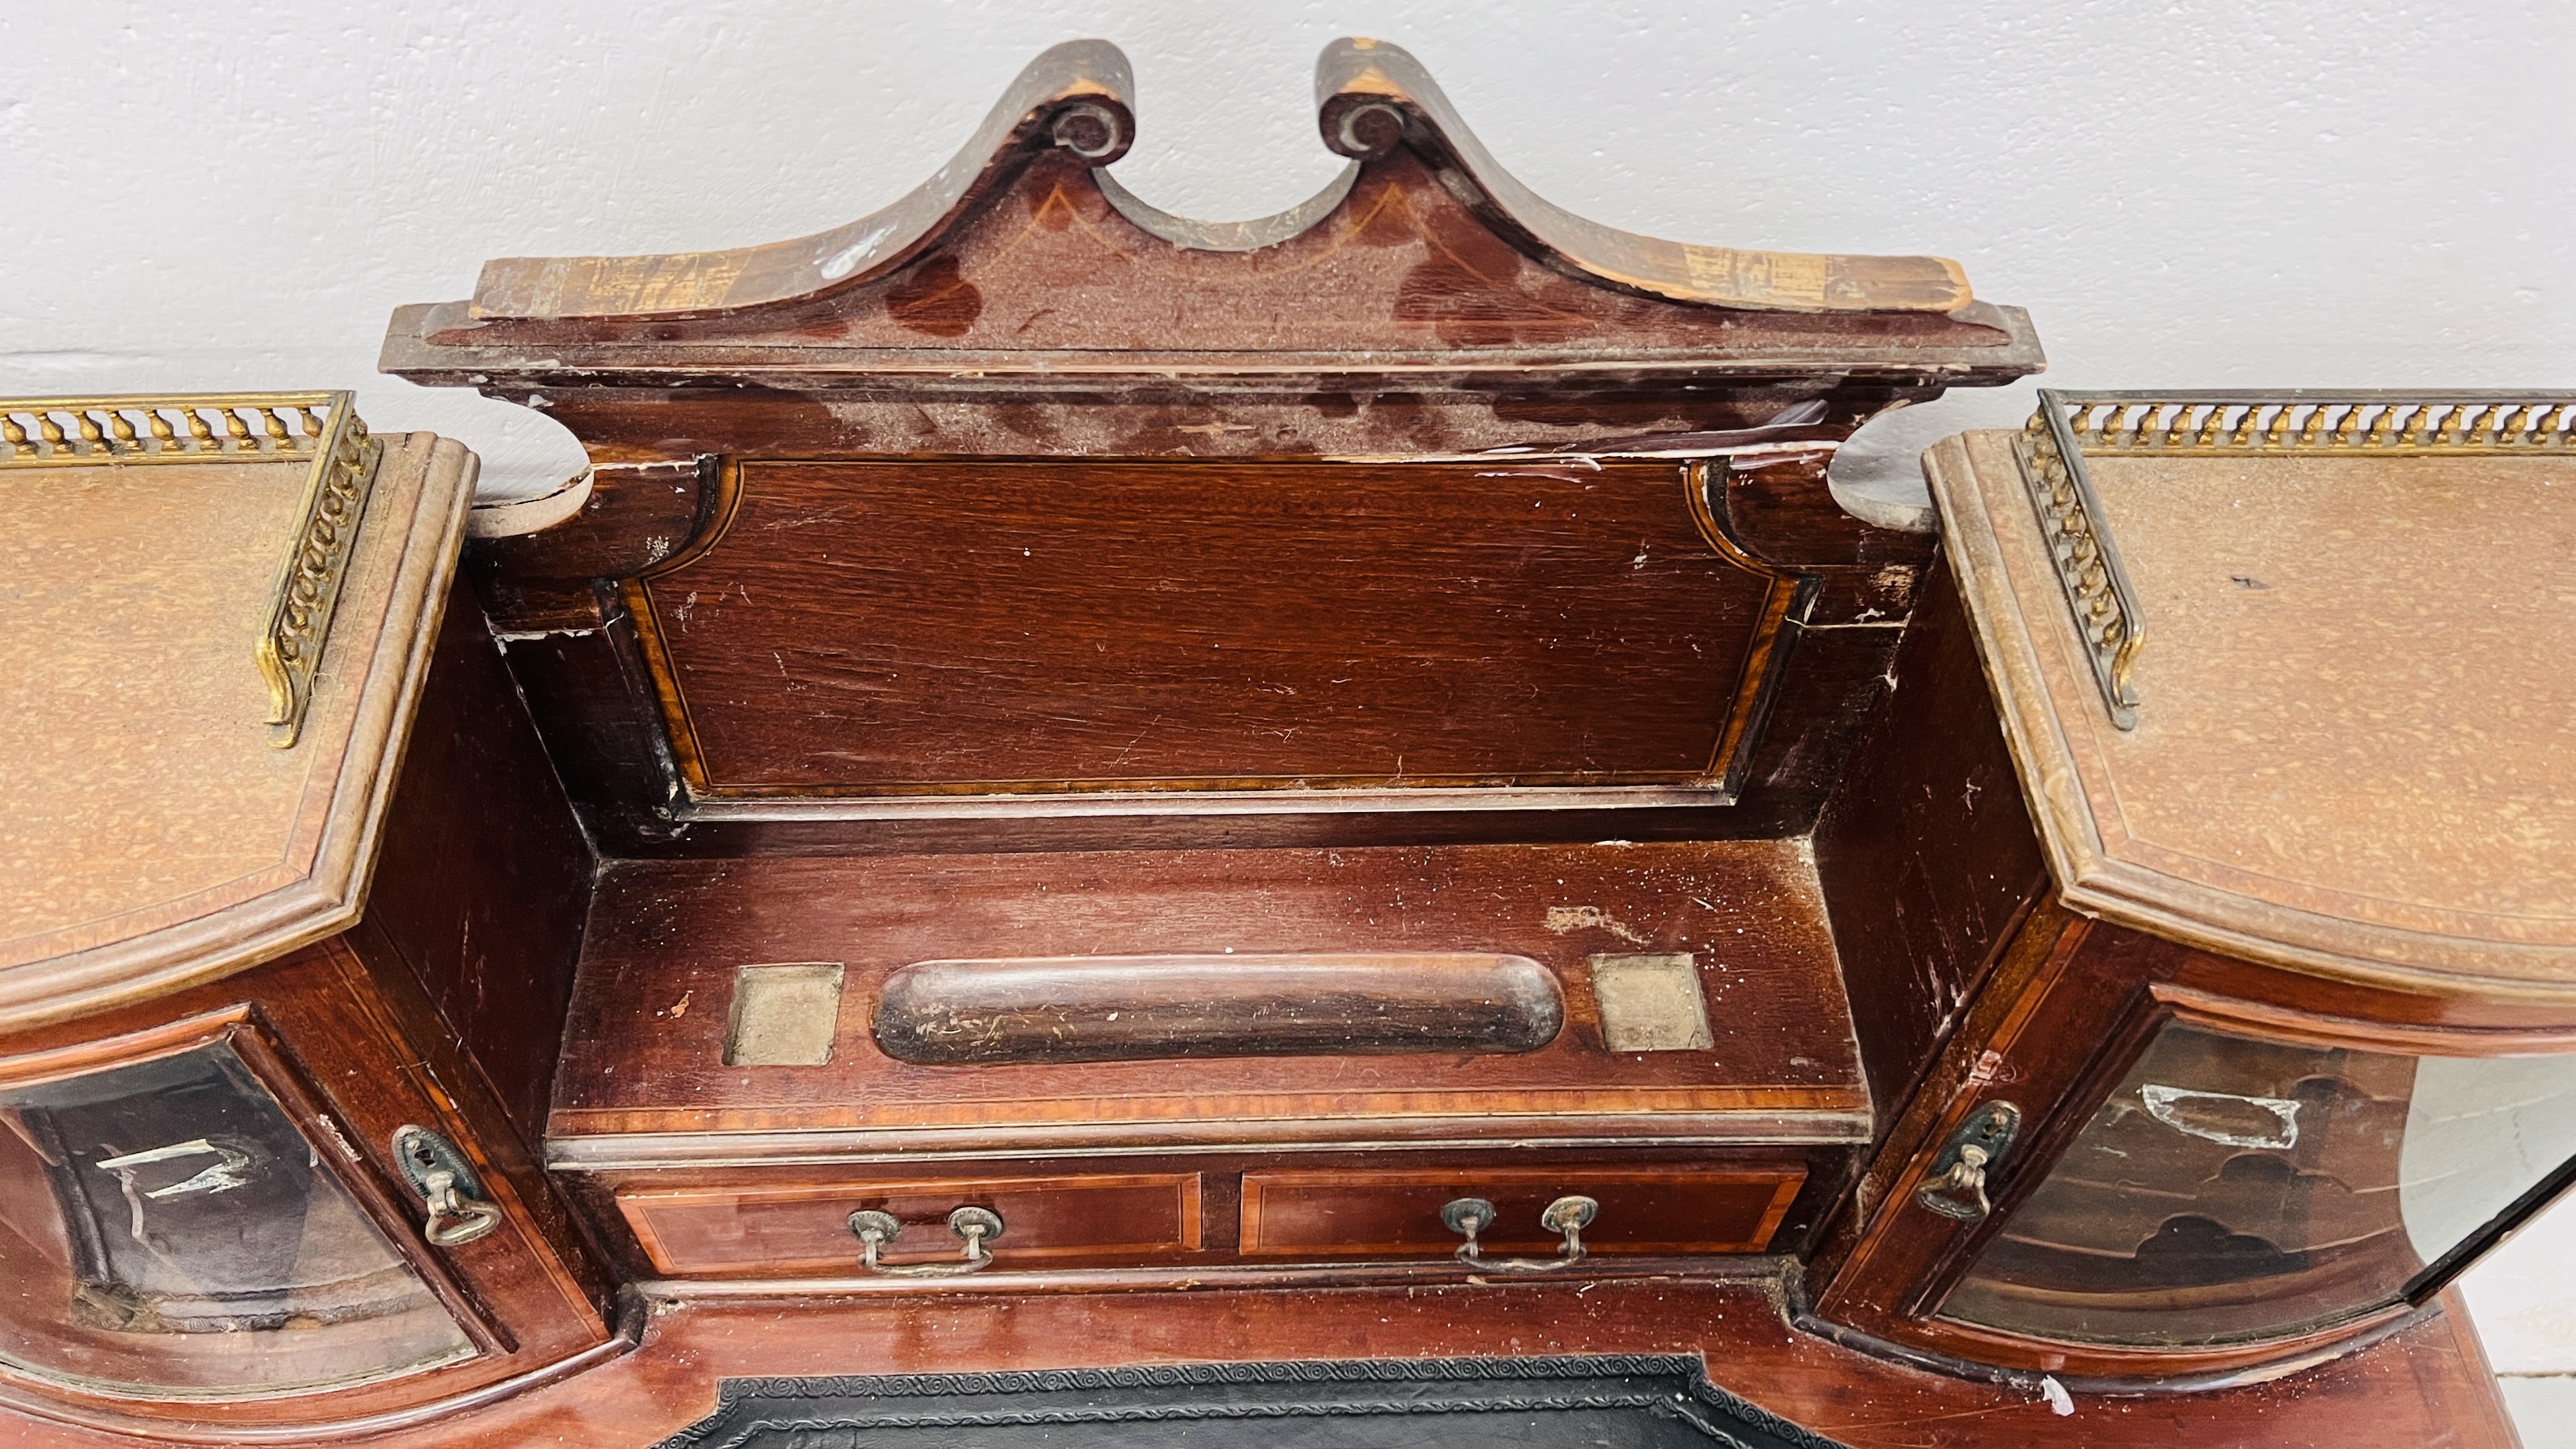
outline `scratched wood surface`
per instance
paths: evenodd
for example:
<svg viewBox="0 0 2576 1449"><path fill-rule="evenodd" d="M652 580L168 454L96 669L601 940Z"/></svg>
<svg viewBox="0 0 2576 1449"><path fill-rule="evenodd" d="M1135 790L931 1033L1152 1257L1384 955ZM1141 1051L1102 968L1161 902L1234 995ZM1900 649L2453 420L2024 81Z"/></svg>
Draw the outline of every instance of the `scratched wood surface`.
<svg viewBox="0 0 2576 1449"><path fill-rule="evenodd" d="M482 614L461 580L453 587L382 833L383 843L360 932L362 951L415 978L481 1073L507 1103L513 1134L529 1145L541 1138L596 864Z"/></svg>
<svg viewBox="0 0 2576 1449"><path fill-rule="evenodd" d="M2098 490L2147 618L2138 728L2119 731L2105 715L2004 433L1964 433L1929 455L1951 547L2059 885L2080 910L2297 969L2447 992L2485 988L2565 999L2576 989L2576 884L2562 862L2576 836L2576 806L2562 784L2576 765L2571 673L2541 661L2576 604L2565 559L2576 544L2575 460L2551 457L2272 457L2091 460Z"/></svg>
<svg viewBox="0 0 2576 1449"><path fill-rule="evenodd" d="M1134 138L1133 79L1124 54L1103 40L1076 40L1049 48L1021 72L965 147L927 183L888 208L814 236L723 251L634 257L504 258L486 264L471 315L489 319L656 318L734 312L853 289L912 262L984 194L1007 185L1030 155L1060 152L1085 169L1107 166L1125 153ZM1315 70L1319 126L1325 146L1353 159L1380 159L1407 143L1454 179L1453 188L1534 256L1618 289L1719 306L1810 312L1953 312L1971 303L1971 292L1957 264L1940 258L1796 254L1670 243L1586 221L1536 198L1484 150L1420 63L1398 46L1347 37L1325 47ZM1213 250L1255 252L1309 225L1315 202L1260 222L1211 226L1168 216L1120 191L1121 209L1143 228Z"/></svg>
<svg viewBox="0 0 2576 1449"><path fill-rule="evenodd" d="M493 348L506 339L569 340L577 350L641 338L725 339L727 352L794 344L809 365L838 355L902 349L984 361L1079 352L1097 345L1104 320L1136 339L1137 359L1065 359L1090 372L1138 369L1147 358L1186 359L1195 372L1220 359L1304 353L1319 359L1394 342L1404 349L1386 363L1468 351L1510 360L1589 356L1675 362L1686 347L1734 355L1844 349L1887 353L1904 344L1963 353L1971 365L2010 366L2017 338L2007 315L1991 308L1944 312L1745 312L1628 294L1550 268L1508 242L1440 185L1433 170L1407 151L1371 165L1343 203L1306 233L1252 253L1176 247L1120 214L1078 161L1048 155L920 260L864 287L733 315L678 323L467 319L456 306L421 318L430 346ZM1313 310L1295 304L1330 295L1339 304Z"/></svg>
<svg viewBox="0 0 2576 1449"><path fill-rule="evenodd" d="M1317 1293L1287 1289L1156 1294L947 1294L861 1301L787 1298L676 1303L645 1318L643 1347L567 1383L548 1386L440 1424L437 1442L460 1449L519 1449L528 1444L647 1446L715 1412L719 1379L983 1371L1000 1362L1027 1369L1225 1361L1633 1353L1699 1354L1717 1385L1853 1449L2120 1449L2187 1444L2215 1449L2349 1449L2355 1445L2442 1445L2449 1449L2506 1449L2519 1444L2474 1336L2456 1305L2348 1357L2286 1377L2203 1393L2112 1396L2078 1391L2061 1417L2031 1382L2000 1384L1926 1374L1792 1330L1762 1286L1751 1281L1667 1281L1459 1284ZM29 1449L102 1449L116 1441L91 1432L32 1423L13 1427Z"/></svg>
<svg viewBox="0 0 2576 1449"><path fill-rule="evenodd" d="M2026 317L1971 299L1955 268L1930 258L1782 257L1629 236L1562 213L1511 182L1402 51L1351 42L1327 53L1318 120L1356 169L1308 208L1231 231L1152 212L1098 173L1133 124L1114 51L1072 46L1030 71L973 143L986 159L862 225L736 252L496 263L476 301L403 309L387 337L387 370L540 406L582 438L602 471L580 514L542 533L482 548L475 585L513 641L513 663L593 836L620 854L1799 835L1812 823L1893 648L1930 540L1857 525L1834 506L1823 473L1837 443L1883 409L2028 374L2042 362ZM1230 787L1345 790L1329 811L1199 819L1189 806L1011 807L844 810L838 802L968 793L1132 795ZM1577 800L1472 820L1422 790L1668 785L1724 776L1741 809L1608 816ZM1674 512L1604 508L1605 480L1695 467L1711 474L1707 529ZM1505 493L1534 486L1536 519L1508 517ZM1752 563L1729 577L1711 535L1731 539ZM1097 464L1044 485L1044 459Z"/></svg>
<svg viewBox="0 0 2576 1449"><path fill-rule="evenodd" d="M744 463L727 527L700 552L629 593L650 633L676 745L693 791L716 795L1713 782L1754 651L1778 625L1765 609L1774 578L1721 557L1694 525L1681 469L1652 461L1578 466L1495 463L1373 468L1316 464Z"/></svg>
<svg viewBox="0 0 2576 1449"><path fill-rule="evenodd" d="M1976 658L1969 625L1950 577L1937 567L1892 666L1895 685L1877 711L1849 772L1813 837L1818 865L1883 1133L1900 1118L1918 1082L1983 985L2021 917L2048 888L2047 870Z"/></svg>
<svg viewBox="0 0 2576 1449"><path fill-rule="evenodd" d="M792 497L751 496L693 468L606 469L580 514L542 533L479 543L468 564L568 789L604 848L625 855L860 848L887 851L1796 835L1810 827L1883 680L1934 540L1859 523L1823 494L1816 455L1705 472L1709 527L1691 526L1681 462L1576 459L1370 465L1208 463L1216 478L1263 485L1251 500L1197 481L1181 462L1063 466L1054 492L1041 464L744 465L745 474L803 479ZM1736 805L1724 808L1497 810L1391 819L1351 809L1194 821L1186 801L1121 819L846 819L792 809L800 793L828 805L856 763L879 759L910 792L942 788L923 761L1008 757L1125 776L1121 753L1166 766L1322 766L1328 778L1369 780L1366 758L1319 758L1313 740L1366 747L1418 788L1429 764L1609 767L1603 747L1661 750L1661 764L1705 771L1722 724L1745 730L1730 751ZM744 799L781 808L750 816L669 818L673 748L703 736L770 772ZM1767 691L1741 691L1748 603L1785 584L1797 591L1772 638ZM1153 546L1115 502L1145 503L1162 532L1199 550ZM919 735L921 761L875 745L860 719ZM672 570L622 596L599 585L661 564ZM1554 711L1552 741L1513 717L1533 702ZM959 484L955 503L905 478L914 470ZM758 428L773 410L747 404L729 427ZM1711 532L1738 545L1751 567L1720 559ZM986 690L982 665L1011 687Z"/></svg>
<svg viewBox="0 0 2576 1449"><path fill-rule="evenodd" d="M1473 1136L1577 1133L1614 1121L1629 1135L1722 1130L1779 1140L1845 1140L1868 1116L1845 1005L1812 874L1794 841L1670 845L1174 852L855 857L618 864L605 873L577 987L550 1133L556 1141L634 1133L837 1129L850 1144L994 1140L1004 1131L1056 1141L1242 1141L1265 1132L1333 1140L1435 1120ZM867 1028L878 983L911 961L964 957L1338 951L1477 951L1524 955L1552 969L1565 985L1566 1026L1549 1045L1526 1053L1432 1058L1342 1056L961 1067L898 1063L877 1050ZM832 1060L823 1066L726 1068L720 1058L735 970L744 963L839 962L847 969ZM1691 952L1700 968L1713 1049L1612 1055L1602 1044L1585 958L1632 951Z"/></svg>

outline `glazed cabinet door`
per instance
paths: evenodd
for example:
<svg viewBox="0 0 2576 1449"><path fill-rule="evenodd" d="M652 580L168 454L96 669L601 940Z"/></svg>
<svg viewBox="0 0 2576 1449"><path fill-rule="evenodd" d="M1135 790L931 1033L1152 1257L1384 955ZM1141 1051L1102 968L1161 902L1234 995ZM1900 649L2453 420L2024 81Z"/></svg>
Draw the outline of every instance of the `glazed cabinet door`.
<svg viewBox="0 0 2576 1449"><path fill-rule="evenodd" d="M2128 1066L1940 1299L1940 1317L1988 1330L2041 1339L2164 1348L2301 1337L2432 1293L2449 1263L2502 1229L2536 1190L2555 1186L2576 1150L2576 1056L2457 1056L2371 1048L2348 1040L2251 1029L2218 1016L2177 1009L2161 1016Z"/></svg>
<svg viewBox="0 0 2576 1449"><path fill-rule="evenodd" d="M2461 1030L2294 1007L2283 1002L2279 975L2240 966L2118 988L2101 974L2070 971L1992 1048L1942 1112L1821 1305L1826 1315L1971 1361L2015 1363L2075 1375L2218 1373L2322 1350L2410 1311L2576 1177L2576 1043L2549 1031ZM2350 992L2333 1006L2405 1010L2411 1003ZM2259 988L2234 995L2203 988L2220 984Z"/></svg>
<svg viewBox="0 0 2576 1449"><path fill-rule="evenodd" d="M0 1053L0 1401L48 1417L161 1435L187 1424L218 1439L309 1426L344 1431L510 1378L604 1341L605 1324L563 1277L510 1184L487 1166L463 1125L352 978L324 961L254 975L277 992L273 1004L238 1001L91 1038Z"/></svg>
<svg viewBox="0 0 2576 1449"><path fill-rule="evenodd" d="M34 1377L146 1398L251 1397L356 1384L464 1361L494 1346L488 1329L443 1268L408 1247L417 1230L388 1211L387 1193L351 1186L362 1173L300 1082L295 1084L270 1034L251 1021L215 1019L119 1044L119 1054L80 1074L0 1085L0 1237L14 1263L0 1357ZM478 1193L462 1202L491 1214Z"/></svg>

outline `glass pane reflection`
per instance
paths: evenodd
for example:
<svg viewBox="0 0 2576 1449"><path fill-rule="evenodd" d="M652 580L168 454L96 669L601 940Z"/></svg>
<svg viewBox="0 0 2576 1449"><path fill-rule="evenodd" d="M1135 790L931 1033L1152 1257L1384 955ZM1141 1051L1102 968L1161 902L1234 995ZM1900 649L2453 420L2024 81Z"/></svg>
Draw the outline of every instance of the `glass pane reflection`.
<svg viewBox="0 0 2576 1449"><path fill-rule="evenodd" d="M2433 1262L2472 1237L2576 1153L2576 1058L2427 1058L2259 1039L2177 1022L2166 1026L2030 1198L2016 1211L1941 1307L1943 1317L2045 1339L2185 1347L2298 1333L2395 1301Z"/></svg>
<svg viewBox="0 0 2576 1449"><path fill-rule="evenodd" d="M38 1086L0 1090L0 1359L42 1376L141 1396L248 1396L347 1383L466 1358L475 1351L460 1327L230 1047L220 1044Z"/></svg>

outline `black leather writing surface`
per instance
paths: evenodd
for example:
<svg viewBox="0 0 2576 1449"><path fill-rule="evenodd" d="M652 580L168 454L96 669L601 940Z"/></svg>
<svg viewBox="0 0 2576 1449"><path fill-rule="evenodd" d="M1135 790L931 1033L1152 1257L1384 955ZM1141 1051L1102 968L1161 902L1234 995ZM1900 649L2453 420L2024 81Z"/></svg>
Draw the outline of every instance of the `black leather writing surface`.
<svg viewBox="0 0 2576 1449"><path fill-rule="evenodd" d="M1166 1446L1181 1449L1497 1449L1508 1446L1584 1449L1839 1449L1831 1442L1714 1387L1696 1358L1673 1355L1203 1364L1134 1368L806 1379L726 1379L715 1415L665 1441L661 1449L1097 1449Z"/></svg>

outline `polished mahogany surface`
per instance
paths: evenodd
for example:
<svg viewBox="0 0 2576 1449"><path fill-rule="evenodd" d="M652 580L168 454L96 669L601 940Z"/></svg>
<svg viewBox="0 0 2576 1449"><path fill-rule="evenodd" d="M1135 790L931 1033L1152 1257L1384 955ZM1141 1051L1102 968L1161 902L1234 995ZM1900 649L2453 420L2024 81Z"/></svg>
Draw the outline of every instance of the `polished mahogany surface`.
<svg viewBox="0 0 2576 1449"><path fill-rule="evenodd" d="M2036 1379L1996 1384L1924 1373L1798 1332L1783 1321L1767 1285L1747 1280L1454 1284L1319 1292L1296 1289L1109 1294L941 1293L859 1301L780 1297L676 1302L644 1319L642 1348L565 1384L534 1391L439 1425L437 1443L457 1449L518 1449L527 1444L648 1445L713 1414L723 1378L977 1372L1000 1362L1028 1369L1265 1359L1403 1358L1659 1352L1702 1355L1716 1385L1854 1449L1962 1449L2205 1445L2215 1449L2350 1449L2354 1445L2436 1444L2495 1449L2517 1444L2480 1351L2455 1303L2342 1359L2284 1377L2194 1394L2071 1395L2072 1415L2057 1415ZM33 1449L100 1449L116 1441L81 1431L29 1425L21 1442Z"/></svg>
<svg viewBox="0 0 2576 1449"><path fill-rule="evenodd" d="M388 371L540 406L582 438L598 468L573 518L477 548L476 587L514 642L512 662L594 838L619 856L856 850L888 852L1799 835L1814 821L1894 646L1932 539L1843 514L1823 480L1834 446L1884 408L2027 375L2042 361L2026 317L1974 298L1955 265L1931 258L1795 257L1636 238L1551 208L1501 171L1410 57L1381 43L1337 42L1318 70L1321 139L1353 167L1314 202L1258 223L1213 227L1154 212L1099 170L1133 139L1129 79L1114 49L1082 41L1041 57L948 171L876 218L812 237L698 254L497 260L470 301L403 309L387 335Z"/></svg>
<svg viewBox="0 0 2576 1449"><path fill-rule="evenodd" d="M855 1170L842 1179L756 1185L621 1189L615 1203L658 1273L670 1276L844 1275L853 1272L861 1250L848 1222L853 1212L887 1212L904 1226L886 1245L885 1261L898 1264L957 1260L959 1243L943 1222L960 1205L991 1208L1005 1225L992 1247L1015 1266L1157 1263L1203 1247L1201 1184L1198 1173L1067 1173L1062 1175L903 1181L900 1164L880 1164L874 1177Z"/></svg>
<svg viewBox="0 0 2576 1449"><path fill-rule="evenodd" d="M1674 462L1526 463L1495 461L1398 467L1313 463L743 462L720 531L628 588L627 602L647 641L681 769L694 798L857 796L1009 792L1660 783L1723 785L1779 619L1771 604L1775 573L1702 537L1689 496L1699 482Z"/></svg>
<svg viewBox="0 0 2576 1449"><path fill-rule="evenodd" d="M1448 1202L1470 1196L1492 1203L1497 1215L1479 1239L1486 1251L1545 1256L1561 1252L1561 1235L1541 1223L1549 1203L1575 1192L1598 1203L1598 1215L1582 1229L1587 1252L1661 1255L1762 1252L1798 1192L1804 1173L1794 1166L1676 1171L1568 1164L1560 1167L1478 1167L1441 1173L1412 1169L1341 1171L1262 1170L1244 1173L1242 1251L1246 1257L1400 1257L1449 1255L1460 1243L1441 1217Z"/></svg>
<svg viewBox="0 0 2576 1449"><path fill-rule="evenodd" d="M1756 1141L1849 1141L1867 1133L1868 1104L1814 879L1795 841L1677 844L778 858L617 864L604 875L576 993L550 1133L559 1165L621 1161L668 1134L797 1134L847 1151L1308 1140L1712 1137ZM881 982L912 961L968 956L1120 956L1184 951L1221 962L1228 953L1463 950L1520 954L1549 968L1563 984L1566 1025L1547 1046L1507 1054L1267 1057L976 1066L919 1066L884 1055L867 1028ZM743 964L842 963L840 1023L829 1062L806 1066L726 1067L728 999ZM1686 953L1699 970L1712 1047L1614 1054L1604 1042L1587 974L1592 956Z"/></svg>

